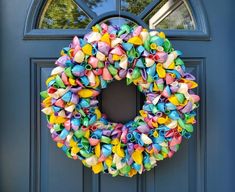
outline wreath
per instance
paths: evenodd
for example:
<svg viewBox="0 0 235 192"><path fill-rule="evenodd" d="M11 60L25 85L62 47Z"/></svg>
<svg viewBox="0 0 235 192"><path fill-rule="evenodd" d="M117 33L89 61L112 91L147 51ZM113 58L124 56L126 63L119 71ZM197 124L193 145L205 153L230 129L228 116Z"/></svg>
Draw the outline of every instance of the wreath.
<svg viewBox="0 0 235 192"><path fill-rule="evenodd" d="M69 158L80 159L84 165L91 168L95 174L102 172L114 175L119 175L131 177L136 174L153 168L159 161L172 156L178 149L183 137L189 138L193 130L193 125L195 121L195 110L198 106L199 97L191 91L197 86L194 76L186 72L184 63L180 58L181 52L173 49L171 44L163 32L149 31L140 26L133 28L127 25L115 26L103 24L96 24L89 33L82 38L74 37L72 42L69 46L62 49L60 58L54 63L58 66L51 71L51 75L46 81L47 90L41 92L42 102L42 112L46 114L49 128L53 140L57 142L57 146L63 150ZM134 119L125 124L108 121L107 117L99 111L97 97L103 88L104 90L111 81L125 79L128 85L132 83L136 85L139 91L143 93L146 99L142 108Z"/></svg>

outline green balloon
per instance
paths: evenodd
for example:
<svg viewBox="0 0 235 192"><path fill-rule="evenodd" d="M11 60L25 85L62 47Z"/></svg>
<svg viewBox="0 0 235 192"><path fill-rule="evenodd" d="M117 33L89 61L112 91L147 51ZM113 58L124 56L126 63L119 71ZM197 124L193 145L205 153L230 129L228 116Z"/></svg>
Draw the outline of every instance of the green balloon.
<svg viewBox="0 0 235 192"><path fill-rule="evenodd" d="M85 134L86 133L82 130L78 130L74 132L74 134L78 139L83 137Z"/></svg>
<svg viewBox="0 0 235 192"><path fill-rule="evenodd" d="M87 158L93 155L92 153L87 153L86 150L82 149L79 151L82 156L86 158Z"/></svg>
<svg viewBox="0 0 235 192"><path fill-rule="evenodd" d="M159 160L163 160L164 158L162 154L158 153L156 156L156 160L159 161Z"/></svg>
<svg viewBox="0 0 235 192"><path fill-rule="evenodd" d="M140 69L136 67L135 67L132 73L132 80L134 80L140 77L141 76Z"/></svg>
<svg viewBox="0 0 235 192"><path fill-rule="evenodd" d="M152 83L154 80L152 76L148 75L147 77L147 81L148 83Z"/></svg>
<svg viewBox="0 0 235 192"><path fill-rule="evenodd" d="M59 75L57 75L55 81L58 86L62 88L65 88L65 86L62 80Z"/></svg>
<svg viewBox="0 0 235 192"><path fill-rule="evenodd" d="M100 31L98 32L102 32L102 29L100 25L98 24L95 25L95 27Z"/></svg>
<svg viewBox="0 0 235 192"><path fill-rule="evenodd" d="M124 167L120 169L120 172L125 175L126 174L127 174L131 171L131 167L128 165L124 166Z"/></svg>
<svg viewBox="0 0 235 192"><path fill-rule="evenodd" d="M144 47L149 53L150 49L150 37L148 37L144 42Z"/></svg>
<svg viewBox="0 0 235 192"><path fill-rule="evenodd" d="M116 75L118 71L114 66L110 64L108 67L109 72L114 76Z"/></svg>
<svg viewBox="0 0 235 192"><path fill-rule="evenodd" d="M111 138L104 136L101 137L101 142L103 143L110 144L111 140Z"/></svg>
<svg viewBox="0 0 235 192"><path fill-rule="evenodd" d="M178 101L182 104L184 102L185 98L185 96L184 95L180 93L176 93L175 95Z"/></svg>
<svg viewBox="0 0 235 192"><path fill-rule="evenodd" d="M69 78L73 78L73 73L72 75L71 67L67 67L64 72L65 72L66 76L71 77Z"/></svg>
<svg viewBox="0 0 235 192"><path fill-rule="evenodd" d="M68 148L66 151L66 153L67 157L72 158L72 156Z"/></svg>
<svg viewBox="0 0 235 192"><path fill-rule="evenodd" d="M101 61L99 61L98 64L98 68L103 68L104 67L104 63Z"/></svg>
<svg viewBox="0 0 235 192"><path fill-rule="evenodd" d="M122 25L120 30L118 34L118 36L120 36L125 33L130 33L131 29L129 25L123 24L125 25Z"/></svg>
<svg viewBox="0 0 235 192"><path fill-rule="evenodd" d="M151 168L151 164L150 163L146 163L145 165L144 163L144 166L146 170L150 170Z"/></svg>
<svg viewBox="0 0 235 192"><path fill-rule="evenodd" d="M193 132L193 125L191 124L185 124L185 130L187 130L189 132Z"/></svg>
<svg viewBox="0 0 235 192"><path fill-rule="evenodd" d="M183 60L178 57L178 58L175 59L175 64L178 65L184 65L184 64Z"/></svg>
<svg viewBox="0 0 235 192"><path fill-rule="evenodd" d="M170 52L170 51L172 47L171 42L167 39L165 39L163 45L164 51L166 52Z"/></svg>
<svg viewBox="0 0 235 192"><path fill-rule="evenodd" d="M64 127L62 129L60 124L55 124L53 127L56 132L61 131Z"/></svg>
<svg viewBox="0 0 235 192"><path fill-rule="evenodd" d="M86 117L84 117L82 122L85 127L86 125L86 128L89 124L89 119Z"/></svg>
<svg viewBox="0 0 235 192"><path fill-rule="evenodd" d="M40 94L40 96L44 99L48 97L48 92L46 91L41 91Z"/></svg>
<svg viewBox="0 0 235 192"><path fill-rule="evenodd" d="M84 148L84 149L88 150L90 145L88 139L87 140L84 136L83 138L82 136L81 143Z"/></svg>
<svg viewBox="0 0 235 192"><path fill-rule="evenodd" d="M128 78L126 78L126 84L129 85L132 83L132 80Z"/></svg>

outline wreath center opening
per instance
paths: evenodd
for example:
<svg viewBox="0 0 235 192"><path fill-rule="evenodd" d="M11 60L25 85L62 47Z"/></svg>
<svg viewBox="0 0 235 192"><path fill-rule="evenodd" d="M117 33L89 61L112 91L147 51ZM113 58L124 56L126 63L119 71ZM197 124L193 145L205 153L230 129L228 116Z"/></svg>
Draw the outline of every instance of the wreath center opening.
<svg viewBox="0 0 235 192"><path fill-rule="evenodd" d="M139 109L137 109L138 95L138 94L142 94L137 90L137 88L134 84L126 85L126 79L124 79L120 81L115 81L109 84L107 88L103 90L102 91L100 101L101 99L102 112L107 115L108 119L113 122L118 122L125 123L129 121L134 118L137 114Z"/></svg>

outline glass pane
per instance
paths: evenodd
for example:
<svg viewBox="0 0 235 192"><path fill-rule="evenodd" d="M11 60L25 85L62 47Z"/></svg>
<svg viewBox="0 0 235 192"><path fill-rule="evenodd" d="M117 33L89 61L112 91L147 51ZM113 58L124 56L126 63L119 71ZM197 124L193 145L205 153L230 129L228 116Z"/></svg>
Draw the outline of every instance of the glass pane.
<svg viewBox="0 0 235 192"><path fill-rule="evenodd" d="M48 0L41 15L38 28L45 29L72 29L85 28L89 24L91 20L81 8L72 0Z"/></svg>
<svg viewBox="0 0 235 192"><path fill-rule="evenodd" d="M190 30L195 30L195 24L192 15L184 1L174 0L161 0L161 1L150 13L144 20L149 26L150 29L157 29L155 28L162 29L169 29Z"/></svg>
<svg viewBox="0 0 235 192"><path fill-rule="evenodd" d="M125 11L138 15L144 10L146 6L152 2L152 0L121 0L121 10L124 11Z"/></svg>
<svg viewBox="0 0 235 192"><path fill-rule="evenodd" d="M82 0L83 2L83 3L87 4L87 5L92 11L98 15L108 12L117 10L116 9L116 1L114 0Z"/></svg>
<svg viewBox="0 0 235 192"><path fill-rule="evenodd" d="M108 25L120 26L124 24L127 24L132 27L136 26L138 25L134 22L126 18L118 17L110 17L112 18L108 18L104 20L101 22L99 23L106 23Z"/></svg>

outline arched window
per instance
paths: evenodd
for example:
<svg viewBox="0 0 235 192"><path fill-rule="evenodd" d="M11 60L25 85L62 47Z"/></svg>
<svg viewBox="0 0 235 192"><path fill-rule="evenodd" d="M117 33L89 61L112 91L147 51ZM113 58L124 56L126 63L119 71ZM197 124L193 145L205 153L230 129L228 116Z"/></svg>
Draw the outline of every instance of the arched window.
<svg viewBox="0 0 235 192"><path fill-rule="evenodd" d="M150 29L154 30L156 29L166 31L167 35L173 38L199 38L204 39L208 38L208 31L206 21L199 2L184 0L106 0L47 0L37 4L33 15L36 13L36 19L32 20L32 17L28 17L28 21L26 24L25 36L31 37L35 36L42 37L50 36L52 38L65 38L74 35L84 35L94 24L104 22L110 23L116 25L120 25L126 23L133 25L138 24ZM193 2L197 4L197 6L193 6Z"/></svg>

